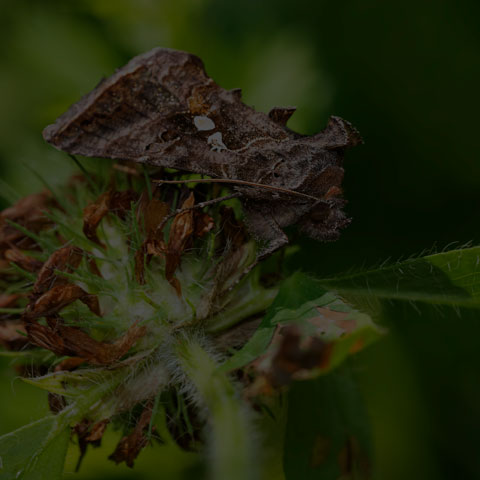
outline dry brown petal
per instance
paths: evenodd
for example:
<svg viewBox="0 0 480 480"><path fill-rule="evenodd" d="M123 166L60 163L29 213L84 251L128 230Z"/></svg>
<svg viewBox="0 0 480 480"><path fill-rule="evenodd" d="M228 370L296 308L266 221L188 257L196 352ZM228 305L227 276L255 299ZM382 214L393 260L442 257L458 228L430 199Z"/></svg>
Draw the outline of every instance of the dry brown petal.
<svg viewBox="0 0 480 480"><path fill-rule="evenodd" d="M83 231L86 237L103 248L107 246L101 242L97 235L97 228L101 221L110 211L124 220L126 212L130 210L131 203L136 201L138 197L137 193L131 190L118 192L111 189L98 197L96 201L84 208L83 215Z"/></svg>
<svg viewBox="0 0 480 480"><path fill-rule="evenodd" d="M83 209L83 232L88 239L106 249L106 247L99 239L96 232L98 226L102 219L109 212L111 199L112 199L113 191L109 190L98 197L96 201Z"/></svg>
<svg viewBox="0 0 480 480"><path fill-rule="evenodd" d="M180 263L181 255L185 249L194 231L194 216L192 208L195 202L193 191L188 198L182 204L181 209L189 209L176 215L171 225L166 252L166 260L165 273L167 279L178 292L178 287L174 284L179 282L173 282L173 277L176 270Z"/></svg>
<svg viewBox="0 0 480 480"><path fill-rule="evenodd" d="M44 210L48 205L51 196L45 192L28 195L21 199L13 205L5 209L0 213L0 217L14 221L18 221L19 219L32 218L39 216L43 216L42 210Z"/></svg>
<svg viewBox="0 0 480 480"><path fill-rule="evenodd" d="M97 265L95 258L91 257L90 257L88 261L88 265L91 272L92 273L97 276L101 278L103 278L103 276Z"/></svg>
<svg viewBox="0 0 480 480"><path fill-rule="evenodd" d="M0 246L7 248L14 245L20 248L28 248L33 246L35 242L28 238L26 244L20 245L19 243L26 239L25 235L17 228L6 221L9 220L19 224L31 231L36 233L52 222L44 215L43 211L48 209L51 199L48 193L44 192L26 196L10 207L0 212Z"/></svg>
<svg viewBox="0 0 480 480"><path fill-rule="evenodd" d="M131 203L136 202L138 198L138 194L132 190L128 190L120 192L116 191L112 194L109 205L111 213L114 213L124 220L126 212L130 211L131 207Z"/></svg>
<svg viewBox="0 0 480 480"><path fill-rule="evenodd" d="M86 441L90 443L95 443L100 442L101 438L102 438L108 424L110 420L106 419L101 421L94 424L86 438Z"/></svg>
<svg viewBox="0 0 480 480"><path fill-rule="evenodd" d="M2 277L6 277L8 275L7 270L8 270L10 266L10 262L9 262L2 258L0 258L0 274ZM0 255L1 257L1 252Z"/></svg>
<svg viewBox="0 0 480 480"><path fill-rule="evenodd" d="M52 413L56 414L63 410L66 406L66 402L65 397L59 394L49 392L48 395L48 402L49 408Z"/></svg>
<svg viewBox="0 0 480 480"><path fill-rule="evenodd" d="M137 252L135 256L135 272L136 280L141 284L145 283L144 275L145 255L147 255L147 262L149 262L152 256L164 256L165 248L163 240L163 232L157 230L162 223L169 211L169 205L157 198L158 188L154 191L154 195L151 200L147 201L145 195L141 200L138 212L139 221L143 214L143 222L146 234L146 239Z"/></svg>
<svg viewBox="0 0 480 480"><path fill-rule="evenodd" d="M32 344L51 351L59 356L66 355L71 354L65 349L63 339L57 334L52 331L49 327L36 323L30 323L25 326L28 335L28 339Z"/></svg>
<svg viewBox="0 0 480 480"><path fill-rule="evenodd" d="M31 320L37 318L56 314L65 307L77 300L81 301L96 315L101 316L100 308L97 296L88 293L79 286L72 284L56 285L38 298L25 314L25 320Z"/></svg>
<svg viewBox="0 0 480 480"><path fill-rule="evenodd" d="M83 358L79 357L70 357L63 360L59 363L56 365L54 370L55 372L62 371L69 371L73 370L87 361Z"/></svg>
<svg viewBox="0 0 480 480"><path fill-rule="evenodd" d="M22 297L18 294L7 294L3 293L1 294L0 295L0 308L8 308L14 306L19 298Z"/></svg>
<svg viewBox="0 0 480 480"><path fill-rule="evenodd" d="M148 203L144 210L144 214L143 214L145 230L148 238L155 238L157 229L164 219L169 212L169 205L154 196Z"/></svg>
<svg viewBox="0 0 480 480"><path fill-rule="evenodd" d="M145 285L145 256L146 252L145 251L145 244L143 244L135 254L135 277L137 281L140 285Z"/></svg>
<svg viewBox="0 0 480 480"><path fill-rule="evenodd" d="M23 324L20 320L13 320L11 321L5 321L0 323L0 345L8 350L19 351L25 346L28 341L26 337L26 333L25 328Z"/></svg>
<svg viewBox="0 0 480 480"><path fill-rule="evenodd" d="M146 251L148 255L163 258L165 258L166 248L165 244L163 240L153 240L148 242L146 245Z"/></svg>
<svg viewBox="0 0 480 480"><path fill-rule="evenodd" d="M146 331L146 327L140 327L135 324L131 326L124 335L112 343L100 342L90 337L89 335L78 328L57 324L55 330L37 323L31 323L26 326L29 340L36 345L49 350L60 356L65 355L79 357L83 358L92 364L99 365L108 365L113 363L125 355L139 338L143 337Z"/></svg>
<svg viewBox="0 0 480 480"><path fill-rule="evenodd" d="M100 446L101 440L108 424L110 420L106 419L96 423L92 426L92 421L84 418L80 423L76 424L72 431L78 436L78 441L80 452L80 454L75 471L78 471L89 444L91 444L97 447Z"/></svg>
<svg viewBox="0 0 480 480"><path fill-rule="evenodd" d="M135 460L140 452L148 443L148 438L146 434L152 415L153 402L151 401L146 405L133 431L129 435L122 438L118 444L114 452L108 457L117 464L118 464L124 461L128 467L132 468Z"/></svg>
<svg viewBox="0 0 480 480"><path fill-rule="evenodd" d="M210 231L214 228L214 221L212 217L206 213L199 211L195 211L194 216L194 220L195 224L194 229L194 237L200 238Z"/></svg>
<svg viewBox="0 0 480 480"><path fill-rule="evenodd" d="M71 245L56 250L43 265L38 274L33 289L32 299L36 298L55 286L67 283L68 282L64 277L56 275L56 271L61 271L69 273L75 270L79 265L82 259L84 253L82 249Z"/></svg>
<svg viewBox="0 0 480 480"><path fill-rule="evenodd" d="M42 262L24 254L22 251L15 247L8 249L4 252L4 257L8 262L12 262L14 263L23 269L30 272L36 272L42 268Z"/></svg>

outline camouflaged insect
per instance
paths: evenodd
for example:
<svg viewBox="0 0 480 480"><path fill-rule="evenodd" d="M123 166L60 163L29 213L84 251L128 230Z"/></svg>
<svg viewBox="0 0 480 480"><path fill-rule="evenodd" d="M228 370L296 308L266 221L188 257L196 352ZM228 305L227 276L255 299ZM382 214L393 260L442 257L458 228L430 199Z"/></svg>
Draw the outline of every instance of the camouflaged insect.
<svg viewBox="0 0 480 480"><path fill-rule="evenodd" d="M53 124L44 129L44 138L56 147L72 154L126 160L203 174L229 185L241 199L244 206L248 228L261 245L259 257L265 256L289 242L282 228L297 224L301 231L318 240L325 241L337 239L340 229L350 222L341 209L345 202L342 197L343 161L345 148L361 143L361 138L351 124L333 115L324 130L313 136L305 136L294 132L285 126L295 108L273 108L267 116L242 103L240 89L227 91L219 86L206 74L202 61L192 54L164 48L157 48L133 59L75 104Z"/></svg>

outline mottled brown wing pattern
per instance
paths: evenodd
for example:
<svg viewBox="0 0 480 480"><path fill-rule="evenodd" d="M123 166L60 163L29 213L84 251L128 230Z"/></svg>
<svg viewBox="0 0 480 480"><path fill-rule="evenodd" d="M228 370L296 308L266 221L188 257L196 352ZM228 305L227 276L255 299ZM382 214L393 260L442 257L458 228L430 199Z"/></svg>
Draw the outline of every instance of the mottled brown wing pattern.
<svg viewBox="0 0 480 480"><path fill-rule="evenodd" d="M282 229L290 225L298 225L302 231L319 240L332 240L338 236L339 229L349 223L342 210L345 201L341 198L344 149L362 142L358 132L347 122L338 117L331 117L327 126L322 132L312 136L304 136L287 129L286 123L295 110L291 107L271 109L269 116L242 103L240 89L226 91L207 76L202 61L192 54L169 49L157 48L133 59L74 105L53 124L44 129L44 139L59 149L78 155L128 160L203 174L219 179L244 181L254 185L231 185L240 194L246 210L247 223L251 232L262 244L262 255L267 254L289 242Z"/></svg>

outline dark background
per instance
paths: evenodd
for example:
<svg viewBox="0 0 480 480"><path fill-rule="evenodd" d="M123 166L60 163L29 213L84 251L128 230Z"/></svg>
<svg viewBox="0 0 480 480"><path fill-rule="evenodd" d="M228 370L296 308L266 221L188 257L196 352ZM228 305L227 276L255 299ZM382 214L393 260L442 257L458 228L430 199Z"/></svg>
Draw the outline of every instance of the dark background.
<svg viewBox="0 0 480 480"><path fill-rule="evenodd" d="M479 179L480 41L480 3L475 0L362 0L231 1L219 0L105 0L51 1L1 0L0 24L0 177L22 195L41 187L28 165L45 175L52 184L63 182L75 169L68 157L44 144L40 131L105 76L137 54L159 45L187 50L201 56L210 75L225 88L242 87L245 102L267 112L272 106L295 105L299 108L288 125L302 133L316 133L324 127L331 113L351 121L361 131L366 144L349 151L345 165L345 194L353 221L337 243L322 245L306 239L290 261L290 268L303 268L321 276L399 258L471 242L478 244ZM480 319L475 311L455 312L394 304L391 315L395 320L390 337L359 356L357 366L373 425L379 479L480 478L477 431L480 424L479 349ZM35 417L31 397L43 403L45 398L16 381L12 390L6 368L1 385L7 390L1 401L0 428L2 433ZM157 457L142 453L134 478L147 478L158 473ZM101 464L86 463L84 478L93 478ZM128 471L112 468L113 475L127 475Z"/></svg>

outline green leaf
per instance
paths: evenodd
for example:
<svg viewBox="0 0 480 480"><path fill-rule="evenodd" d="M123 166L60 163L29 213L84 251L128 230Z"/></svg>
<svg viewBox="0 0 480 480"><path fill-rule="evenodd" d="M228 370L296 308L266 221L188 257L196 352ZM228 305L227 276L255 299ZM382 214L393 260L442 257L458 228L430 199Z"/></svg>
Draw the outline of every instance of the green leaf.
<svg viewBox="0 0 480 480"><path fill-rule="evenodd" d="M329 375L310 381L293 383L288 395L288 415L285 438L284 453L284 468L286 480L353 480L370 479L371 450L368 418L359 392L347 368L343 368Z"/></svg>
<svg viewBox="0 0 480 480"><path fill-rule="evenodd" d="M301 273L296 273L282 284L278 294L258 329L246 345L223 364L221 370L226 371L239 368L265 354L271 358L275 356L276 350L276 345L271 345L273 334L278 326L296 325L303 336L316 337L328 343L330 348L328 358L319 366L307 373L302 370L302 378L311 378L317 375L326 373L340 364L350 355L360 350L379 338L383 331L375 324L369 316L356 310L344 302L334 294L325 290L320 281Z"/></svg>
<svg viewBox="0 0 480 480"><path fill-rule="evenodd" d="M379 299L395 299L411 301L420 301L434 304L473 307L480 307L480 247L473 247L426 256L421 258L408 260L400 263L363 272L319 281L325 288L332 289L365 311L373 312L378 311Z"/></svg>
<svg viewBox="0 0 480 480"><path fill-rule="evenodd" d="M294 311L302 306L306 303L315 299L320 299L326 292L325 288L316 280L300 272L296 272L283 282L278 293L258 328L246 345L231 357L220 367L223 372L240 368L254 360L265 352L272 339L276 326L275 322L275 317L285 310L290 310L289 316L295 315ZM324 301L331 300L328 296Z"/></svg>
<svg viewBox="0 0 480 480"><path fill-rule="evenodd" d="M48 416L8 434L0 437L0 448L1 456L0 477L4 480L42 480L47 478L53 480L61 478L71 430L56 416Z"/></svg>

